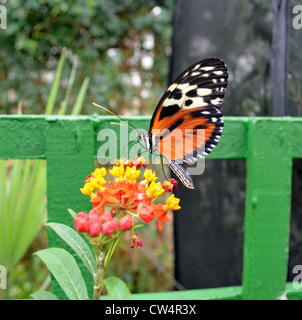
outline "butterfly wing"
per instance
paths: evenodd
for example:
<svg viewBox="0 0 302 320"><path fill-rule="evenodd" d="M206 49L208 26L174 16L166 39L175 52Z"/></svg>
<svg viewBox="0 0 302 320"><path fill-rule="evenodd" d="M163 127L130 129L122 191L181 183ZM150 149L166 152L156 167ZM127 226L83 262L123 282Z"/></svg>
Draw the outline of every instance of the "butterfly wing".
<svg viewBox="0 0 302 320"><path fill-rule="evenodd" d="M182 166L178 164L174 161L170 161L169 164L170 167L173 172L177 175L180 180L187 188L194 189L194 185L191 177L186 169Z"/></svg>
<svg viewBox="0 0 302 320"><path fill-rule="evenodd" d="M189 175L184 168L180 166L180 162L192 163L198 158L202 158L211 152L218 142L222 132L223 126L223 120L220 110L227 84L228 75L226 66L220 59L214 58L210 58L201 61L194 64L178 76L176 80L171 84L161 99L152 117L149 130L149 135L152 135L152 146L167 159L171 168L185 185L192 185L191 181L188 180ZM204 129L202 131L204 135L200 135L200 129Z"/></svg>

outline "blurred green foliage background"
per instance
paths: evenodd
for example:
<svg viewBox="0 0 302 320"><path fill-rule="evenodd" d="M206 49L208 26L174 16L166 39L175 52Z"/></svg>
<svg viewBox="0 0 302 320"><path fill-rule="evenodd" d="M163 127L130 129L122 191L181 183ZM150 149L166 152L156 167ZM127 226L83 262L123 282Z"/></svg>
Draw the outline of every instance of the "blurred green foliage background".
<svg viewBox="0 0 302 320"><path fill-rule="evenodd" d="M83 113L91 114L97 110L91 104L92 100L122 114L130 112L138 114L148 113L150 106L154 107L163 91L166 84L171 37L171 23L174 0L82 0L78 1L66 0L2 0L0 3L7 8L7 30L1 30L0 63L0 80L1 84L0 97L0 113L15 113L18 104L24 114L44 113L50 85L54 79L55 72L62 49L66 46L70 71L66 67L60 86L67 88L71 68L74 73L74 85L71 97L71 103L85 77L89 76L90 82ZM58 100L63 99L62 93Z"/></svg>

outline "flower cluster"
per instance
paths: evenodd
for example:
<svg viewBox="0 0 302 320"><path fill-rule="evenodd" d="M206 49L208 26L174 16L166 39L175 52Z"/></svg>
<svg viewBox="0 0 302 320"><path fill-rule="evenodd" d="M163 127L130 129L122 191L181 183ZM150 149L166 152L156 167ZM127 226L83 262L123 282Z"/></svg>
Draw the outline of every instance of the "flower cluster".
<svg viewBox="0 0 302 320"><path fill-rule="evenodd" d="M167 215L169 209L176 210L180 209L179 200L173 194L169 196L165 203L154 203L158 198L167 192L170 192L177 187L177 181L174 179L167 180L162 183L156 181L158 178L153 170L146 169L144 157L140 157L133 160L120 159L114 167L109 170L114 179L106 181L105 177L107 174L106 168L98 168L87 177L81 192L85 195L89 195L93 208L89 213L79 212L74 222L78 232L86 232L92 237L106 236L108 237L113 236L119 232L128 230L134 226L136 220L139 219L147 223L158 218L158 227L161 231L163 227L163 221L171 222ZM142 246L142 242L138 239L138 235L133 232L131 248L135 247ZM141 175L140 167L144 168L143 178L139 181L137 181Z"/></svg>

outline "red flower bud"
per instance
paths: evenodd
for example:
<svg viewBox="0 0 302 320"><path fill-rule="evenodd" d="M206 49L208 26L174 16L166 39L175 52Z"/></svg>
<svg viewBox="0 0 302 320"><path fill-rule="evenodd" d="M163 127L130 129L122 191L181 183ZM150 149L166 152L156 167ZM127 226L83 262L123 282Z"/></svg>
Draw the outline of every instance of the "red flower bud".
<svg viewBox="0 0 302 320"><path fill-rule="evenodd" d="M74 220L74 224L77 229L78 232L88 232L89 223L88 222L88 214L84 212L79 212Z"/></svg>
<svg viewBox="0 0 302 320"><path fill-rule="evenodd" d="M89 217L89 223L100 223L100 216L96 210L92 209L92 211L91 209L88 215Z"/></svg>
<svg viewBox="0 0 302 320"><path fill-rule="evenodd" d="M89 223L89 228L88 233L93 237L98 237L101 231L102 226L101 225L100 223L94 222L93 223Z"/></svg>
<svg viewBox="0 0 302 320"><path fill-rule="evenodd" d="M132 227L133 219L130 215L128 215L123 217L119 220L118 224L118 228L122 231L124 231L128 230Z"/></svg>
<svg viewBox="0 0 302 320"><path fill-rule="evenodd" d="M101 219L101 221L104 222L112 220L112 215L110 211L106 211L102 214Z"/></svg>
<svg viewBox="0 0 302 320"><path fill-rule="evenodd" d="M102 233L107 236L112 234L112 233L116 231L117 227L117 224L116 220L109 220L111 221L107 221L103 223L102 228Z"/></svg>

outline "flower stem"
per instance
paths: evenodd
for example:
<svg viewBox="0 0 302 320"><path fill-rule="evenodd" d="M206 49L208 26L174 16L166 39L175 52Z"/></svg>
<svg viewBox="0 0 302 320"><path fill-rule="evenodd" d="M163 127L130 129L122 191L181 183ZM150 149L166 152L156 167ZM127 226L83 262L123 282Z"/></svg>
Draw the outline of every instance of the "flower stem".
<svg viewBox="0 0 302 320"><path fill-rule="evenodd" d="M94 289L93 300L99 300L100 298L101 293L104 283L103 285L103 280L105 275L104 258L104 254L102 250L99 247L95 246L95 251L97 259L97 274L95 275L94 282Z"/></svg>

